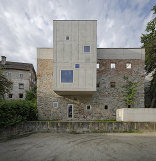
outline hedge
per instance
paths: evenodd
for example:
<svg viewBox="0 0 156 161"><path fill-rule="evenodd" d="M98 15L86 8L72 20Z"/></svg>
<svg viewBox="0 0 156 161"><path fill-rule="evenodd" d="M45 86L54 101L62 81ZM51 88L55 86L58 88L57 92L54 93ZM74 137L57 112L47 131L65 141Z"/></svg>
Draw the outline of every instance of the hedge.
<svg viewBox="0 0 156 161"><path fill-rule="evenodd" d="M8 127L19 123L25 121L30 121L37 120L37 108L36 103L30 102L32 101L18 100L12 100L8 101L8 100L6 101L0 101L0 127Z"/></svg>

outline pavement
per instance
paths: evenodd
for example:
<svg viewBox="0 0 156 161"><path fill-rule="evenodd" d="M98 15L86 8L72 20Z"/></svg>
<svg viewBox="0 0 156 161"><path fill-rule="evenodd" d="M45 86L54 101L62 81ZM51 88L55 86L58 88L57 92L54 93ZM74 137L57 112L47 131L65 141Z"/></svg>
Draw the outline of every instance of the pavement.
<svg viewBox="0 0 156 161"><path fill-rule="evenodd" d="M51 133L36 133L38 134L33 134L26 137L15 139L9 140L5 142L0 142L0 161L156 161L156 133L116 133L108 134L110 133L101 134L97 133L89 134L78 134L56 133L57 134Z"/></svg>

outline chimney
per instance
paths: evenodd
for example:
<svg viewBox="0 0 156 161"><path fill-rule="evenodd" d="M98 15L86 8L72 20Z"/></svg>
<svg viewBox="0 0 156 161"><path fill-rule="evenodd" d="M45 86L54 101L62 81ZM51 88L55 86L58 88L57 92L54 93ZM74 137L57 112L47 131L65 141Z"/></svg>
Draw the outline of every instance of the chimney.
<svg viewBox="0 0 156 161"><path fill-rule="evenodd" d="M6 63L6 57L5 56L1 56L1 64L5 65Z"/></svg>

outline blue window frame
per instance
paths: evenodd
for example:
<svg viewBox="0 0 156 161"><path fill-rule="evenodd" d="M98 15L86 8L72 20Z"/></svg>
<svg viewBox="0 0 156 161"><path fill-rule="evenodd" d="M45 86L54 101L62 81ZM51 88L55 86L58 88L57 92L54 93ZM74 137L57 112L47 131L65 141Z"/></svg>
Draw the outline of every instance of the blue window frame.
<svg viewBox="0 0 156 161"><path fill-rule="evenodd" d="M80 64L75 64L75 68L80 68Z"/></svg>
<svg viewBox="0 0 156 161"><path fill-rule="evenodd" d="M84 46L84 52L90 52L90 46Z"/></svg>
<svg viewBox="0 0 156 161"><path fill-rule="evenodd" d="M73 83L73 70L61 70L61 83Z"/></svg>

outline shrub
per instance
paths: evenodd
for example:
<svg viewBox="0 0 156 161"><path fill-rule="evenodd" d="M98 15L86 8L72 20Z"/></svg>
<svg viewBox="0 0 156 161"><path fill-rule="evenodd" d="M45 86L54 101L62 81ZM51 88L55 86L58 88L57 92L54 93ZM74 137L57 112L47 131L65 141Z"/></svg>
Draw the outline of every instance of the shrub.
<svg viewBox="0 0 156 161"><path fill-rule="evenodd" d="M9 101L0 101L0 127L8 127L19 123L23 121L30 121L37 120L37 108L36 103L30 102L31 101L19 100L11 100Z"/></svg>

